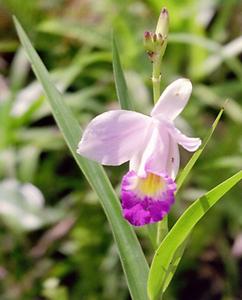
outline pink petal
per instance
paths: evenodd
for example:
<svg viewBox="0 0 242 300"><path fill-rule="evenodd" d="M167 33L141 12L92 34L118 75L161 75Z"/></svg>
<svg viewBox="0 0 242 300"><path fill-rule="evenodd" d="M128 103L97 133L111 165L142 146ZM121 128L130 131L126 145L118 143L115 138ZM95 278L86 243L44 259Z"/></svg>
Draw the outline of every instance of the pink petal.
<svg viewBox="0 0 242 300"><path fill-rule="evenodd" d="M176 128L171 124L168 127L170 134L176 142L182 146L182 147L191 152L193 152L197 150L200 147L201 143L201 139L199 138L194 138L188 137L182 133Z"/></svg>
<svg viewBox="0 0 242 300"><path fill-rule="evenodd" d="M173 121L171 120L173 120L179 115L186 105L191 94L192 90L192 86L191 82L187 79L178 79L170 84L164 91L160 97L158 101L151 112L151 116L154 117L159 118L159 117Z"/></svg>
<svg viewBox="0 0 242 300"><path fill-rule="evenodd" d="M81 155L105 165L119 165L129 160L138 152L143 144L145 134L151 122L151 118L140 113L122 110L115 110L113 111L105 112L92 120L87 127L78 146L77 152Z"/></svg>
<svg viewBox="0 0 242 300"><path fill-rule="evenodd" d="M143 145L143 149L141 148L140 152L135 155L132 159L130 163L130 170L133 170L138 173L138 176L142 177L146 177L146 172L148 171L155 174L158 173L163 173L161 172L167 173L167 163L169 148L169 138L167 130L161 126L158 122L154 122L150 127L148 131L148 135L145 140L146 144Z"/></svg>

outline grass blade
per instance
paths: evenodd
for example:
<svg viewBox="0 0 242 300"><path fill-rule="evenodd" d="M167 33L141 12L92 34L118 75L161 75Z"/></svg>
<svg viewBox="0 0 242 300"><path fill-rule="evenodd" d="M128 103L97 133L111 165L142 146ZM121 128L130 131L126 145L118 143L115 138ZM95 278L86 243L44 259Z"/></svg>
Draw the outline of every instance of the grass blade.
<svg viewBox="0 0 242 300"><path fill-rule="evenodd" d="M180 246L181 254L183 250L182 245L188 237L190 233L194 227L198 222L215 203L236 184L242 179L242 171L240 171L225 181L220 184L200 198L195 201L183 214L178 220L173 227L161 244L155 254L151 267L149 275L148 284L148 294L151 300L155 300L159 299L159 294L163 289L167 278L172 270L170 270L172 260L174 260L174 257Z"/></svg>
<svg viewBox="0 0 242 300"><path fill-rule="evenodd" d="M127 86L122 68L121 66L119 54L115 38L113 33L112 39L112 43L113 63L113 69L115 85L117 94L118 100L122 109L130 110L134 110L134 106L130 99L128 92Z"/></svg>
<svg viewBox="0 0 242 300"><path fill-rule="evenodd" d="M181 187L186 178L190 172L192 168L200 156L207 145L215 130L224 111L224 108L221 108L221 109L212 126L210 130L204 140L201 146L193 155L187 164L181 172L177 180L177 192Z"/></svg>
<svg viewBox="0 0 242 300"><path fill-rule="evenodd" d="M98 164L83 158L76 153L77 145L81 135L81 130L77 121L62 99L60 94L51 82L48 72L30 42L19 22L14 18L15 25L20 39L23 46L31 63L36 76L41 83L50 105L54 116L57 123L74 158L86 177L92 187L96 192L99 198L105 212L110 223L115 240L117 244L123 268L125 273L132 299L137 300L147 300L146 288L148 271L148 266L144 255L133 229L123 218L121 214L120 205L119 201L113 189L103 168Z"/></svg>

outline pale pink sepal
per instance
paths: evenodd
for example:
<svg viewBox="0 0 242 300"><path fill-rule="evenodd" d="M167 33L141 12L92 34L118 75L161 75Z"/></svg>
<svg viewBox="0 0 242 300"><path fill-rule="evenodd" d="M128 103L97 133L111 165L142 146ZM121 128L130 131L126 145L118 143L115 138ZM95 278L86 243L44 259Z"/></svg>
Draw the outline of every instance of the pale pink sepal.
<svg viewBox="0 0 242 300"><path fill-rule="evenodd" d="M199 138L195 138L189 137L180 132L177 128L173 126L169 126L169 130L170 134L178 144L179 144L188 151L193 152L197 150L200 147L201 143L201 139Z"/></svg>
<svg viewBox="0 0 242 300"><path fill-rule="evenodd" d="M119 165L131 159L135 154L139 152L144 143L144 139L151 122L151 118L142 114L136 112L121 110L116 110L112 111L106 112L98 116L91 121L85 130L81 140L78 146L77 153L105 165Z"/></svg>
<svg viewBox="0 0 242 300"><path fill-rule="evenodd" d="M151 112L151 116L157 118L161 117L167 120L173 121L181 112L183 110L187 103L191 94L192 90L192 86L191 81L187 79L181 78L171 83L164 91L161 95L159 99Z"/></svg>

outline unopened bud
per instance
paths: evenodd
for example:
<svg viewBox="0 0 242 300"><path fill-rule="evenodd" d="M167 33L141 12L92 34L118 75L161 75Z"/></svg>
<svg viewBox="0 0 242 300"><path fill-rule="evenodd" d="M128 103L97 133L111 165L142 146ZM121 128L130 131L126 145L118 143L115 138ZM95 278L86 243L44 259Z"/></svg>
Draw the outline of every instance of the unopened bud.
<svg viewBox="0 0 242 300"><path fill-rule="evenodd" d="M151 32L147 31L144 33L144 39L147 41L151 40Z"/></svg>
<svg viewBox="0 0 242 300"><path fill-rule="evenodd" d="M146 51L149 52L147 51L152 51L154 50L153 39L153 33L147 31L147 32L144 33L144 46Z"/></svg>
<svg viewBox="0 0 242 300"><path fill-rule="evenodd" d="M162 50L164 42L164 40L161 34L159 32L158 34L150 32L145 32L144 35L144 43L145 49L147 53L150 60L153 61L158 57Z"/></svg>
<svg viewBox="0 0 242 300"><path fill-rule="evenodd" d="M159 18L155 32L148 32L148 31L144 33L144 46L149 58L152 62L155 62L156 60L160 60L164 54L166 48L167 42L167 38L169 26L169 19L168 12L166 8L163 8L159 17Z"/></svg>
<svg viewBox="0 0 242 300"><path fill-rule="evenodd" d="M164 7L161 11L158 21L155 33L158 34L160 34L164 37L162 38L167 38L168 33L169 29L169 17L168 10L165 8Z"/></svg>

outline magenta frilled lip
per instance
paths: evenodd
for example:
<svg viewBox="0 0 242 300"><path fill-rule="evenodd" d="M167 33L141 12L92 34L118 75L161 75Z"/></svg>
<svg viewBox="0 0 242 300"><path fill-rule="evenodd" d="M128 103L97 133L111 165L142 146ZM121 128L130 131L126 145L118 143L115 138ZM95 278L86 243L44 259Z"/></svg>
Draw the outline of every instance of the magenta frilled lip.
<svg viewBox="0 0 242 300"><path fill-rule="evenodd" d="M135 226L141 226L157 222L163 219L165 215L167 215L171 208L171 207L175 200L174 194L176 190L176 185L174 181L168 176L164 174L155 174L147 172L147 174L145 178L138 177L135 171L129 171L123 178L121 186L121 202L123 213L124 218L130 223Z"/></svg>

